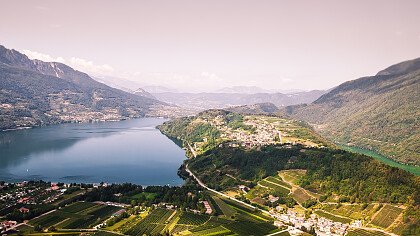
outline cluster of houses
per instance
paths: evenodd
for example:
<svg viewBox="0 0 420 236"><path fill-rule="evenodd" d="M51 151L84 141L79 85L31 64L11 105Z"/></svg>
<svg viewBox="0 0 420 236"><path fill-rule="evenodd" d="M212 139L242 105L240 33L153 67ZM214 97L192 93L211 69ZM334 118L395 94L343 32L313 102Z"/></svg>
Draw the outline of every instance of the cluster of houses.
<svg viewBox="0 0 420 236"><path fill-rule="evenodd" d="M16 226L17 224L17 222L15 221L2 221L4 222L0 222L0 232L2 233Z"/></svg>
<svg viewBox="0 0 420 236"><path fill-rule="evenodd" d="M313 214L307 219L302 215L297 214L296 212L289 208L286 213L278 213L283 210L280 206L277 212L273 209L269 212L275 219L276 217L275 225L279 227L283 226L286 224L291 225L297 229L306 229L307 231L314 230L317 235L326 236L342 236L346 234L346 230L350 227L354 228L358 228L362 227L361 221L354 221L351 225L333 221L322 217L318 217L317 215Z"/></svg>

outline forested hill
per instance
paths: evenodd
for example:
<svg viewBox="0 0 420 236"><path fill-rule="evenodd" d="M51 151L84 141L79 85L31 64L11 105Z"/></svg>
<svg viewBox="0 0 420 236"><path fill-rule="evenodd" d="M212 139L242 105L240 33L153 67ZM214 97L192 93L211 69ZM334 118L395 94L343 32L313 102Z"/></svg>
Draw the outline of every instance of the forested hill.
<svg viewBox="0 0 420 236"><path fill-rule="evenodd" d="M156 100L115 89L94 80L87 74L73 69L65 64L54 62L45 62L38 60L31 60L25 55L15 50L10 50L0 45L0 129L6 129L64 122L82 122L98 120L118 120L130 117L141 117L148 113L152 106L164 104Z"/></svg>
<svg viewBox="0 0 420 236"><path fill-rule="evenodd" d="M347 145L353 145L376 151L399 162L420 165L420 62L420 58L400 63L387 68L381 71L374 76L365 77L344 83L322 96L311 104L307 105L290 106L285 109L285 113L291 117L300 119L310 123L325 136L331 139Z"/></svg>

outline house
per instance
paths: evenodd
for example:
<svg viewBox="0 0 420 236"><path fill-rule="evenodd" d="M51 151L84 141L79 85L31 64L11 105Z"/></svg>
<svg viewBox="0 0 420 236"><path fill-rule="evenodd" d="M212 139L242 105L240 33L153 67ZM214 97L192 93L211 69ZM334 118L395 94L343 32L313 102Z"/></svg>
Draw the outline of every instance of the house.
<svg viewBox="0 0 420 236"><path fill-rule="evenodd" d="M25 213L29 213L30 210L28 208L22 207L19 209L20 212Z"/></svg>

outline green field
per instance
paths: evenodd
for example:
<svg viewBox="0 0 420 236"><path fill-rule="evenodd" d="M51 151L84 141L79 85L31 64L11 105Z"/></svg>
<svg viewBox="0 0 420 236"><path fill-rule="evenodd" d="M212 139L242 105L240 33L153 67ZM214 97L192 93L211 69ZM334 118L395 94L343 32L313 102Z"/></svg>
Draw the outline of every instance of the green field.
<svg viewBox="0 0 420 236"><path fill-rule="evenodd" d="M290 190L282 186L275 184L269 182L265 180L262 180L258 183L261 185L269 188L273 190L275 194L276 195L283 196L287 196L290 192Z"/></svg>
<svg viewBox="0 0 420 236"><path fill-rule="evenodd" d="M212 198L214 199L216 203L219 207L225 216L229 218L235 215L236 211L220 199L219 197L213 196Z"/></svg>
<svg viewBox="0 0 420 236"><path fill-rule="evenodd" d="M72 204L65 207L60 210L71 213L78 213L94 206L97 206L97 204L90 202L76 202Z"/></svg>
<svg viewBox="0 0 420 236"><path fill-rule="evenodd" d="M389 205L385 205L379 212L371 222L371 224L373 224L380 227L385 228L389 227L395 220L403 211L403 209Z"/></svg>
<svg viewBox="0 0 420 236"><path fill-rule="evenodd" d="M293 188L292 187L291 185L278 178L271 176L270 176L265 179L271 182L275 183L289 189Z"/></svg>
<svg viewBox="0 0 420 236"><path fill-rule="evenodd" d="M325 211L342 216L360 220L362 219L370 221L371 217L373 216L376 211L377 204L371 204L367 205L367 207L363 209L362 204L346 205L342 205L337 208L337 204L329 204L331 205L324 204L322 208Z"/></svg>
<svg viewBox="0 0 420 236"><path fill-rule="evenodd" d="M389 235L378 231L370 231L362 229L356 229L354 230L348 231L347 236L386 236Z"/></svg>
<svg viewBox="0 0 420 236"><path fill-rule="evenodd" d="M169 218L174 212L173 210L168 210L159 208L154 210L148 215L143 219L127 231L126 230L125 234L132 235L141 235L145 234L152 235L157 235L161 233L164 229Z"/></svg>
<svg viewBox="0 0 420 236"><path fill-rule="evenodd" d="M98 224L110 217L112 214L121 209L122 208L111 206L99 205L93 203L89 204L82 202L73 204L63 208L63 209L54 211L50 213L31 220L28 223L33 226L41 225L43 228L47 228L51 226L54 226L59 229L79 229L90 228L97 224Z"/></svg>
<svg viewBox="0 0 420 236"><path fill-rule="evenodd" d="M347 218L341 217L339 217L323 211L319 210L318 210L314 212L316 213L315 214L319 215L318 216L326 218L331 220L335 222L348 223L352 222L350 221L352 220Z"/></svg>
<svg viewBox="0 0 420 236"><path fill-rule="evenodd" d="M208 221L210 218L210 216L206 215L190 213L191 212L183 212L180 217L179 222L178 220L177 224L192 225L201 225Z"/></svg>

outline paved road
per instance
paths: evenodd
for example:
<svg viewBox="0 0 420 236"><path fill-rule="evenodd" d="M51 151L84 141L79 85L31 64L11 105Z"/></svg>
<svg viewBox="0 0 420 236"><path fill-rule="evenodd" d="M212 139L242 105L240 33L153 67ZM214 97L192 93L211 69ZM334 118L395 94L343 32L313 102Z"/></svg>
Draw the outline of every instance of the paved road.
<svg viewBox="0 0 420 236"><path fill-rule="evenodd" d="M214 193L222 196L229 199L237 202L253 209L257 209L261 211L266 214L271 215L268 211L258 208L252 205L247 203L231 197L223 193L210 188L205 185L202 181L198 179L192 171L188 169L188 163L186 166L186 170L189 174L191 176L198 182L198 184L207 190Z"/></svg>

